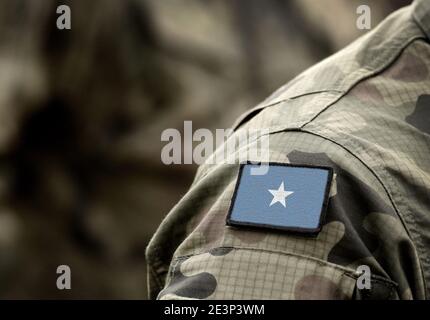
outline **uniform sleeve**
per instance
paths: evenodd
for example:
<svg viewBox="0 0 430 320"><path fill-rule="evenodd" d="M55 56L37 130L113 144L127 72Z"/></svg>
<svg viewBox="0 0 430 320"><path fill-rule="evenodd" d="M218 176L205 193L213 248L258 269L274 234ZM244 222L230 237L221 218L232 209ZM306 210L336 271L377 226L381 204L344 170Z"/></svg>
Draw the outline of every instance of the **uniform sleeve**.
<svg viewBox="0 0 430 320"><path fill-rule="evenodd" d="M330 187L327 211L323 220L321 230L316 237L276 230L227 226L226 220L233 198L239 172L239 164L204 165L199 171L199 175L190 190L166 218L148 247L147 258L149 262L150 288L152 298L165 299L387 299L408 298L409 283L404 270L400 267L399 258L411 255L410 261L414 261L412 245L382 185L369 169L349 152L332 142L308 133L287 131L270 134L269 162L331 167L334 173ZM363 265L368 266L370 271L370 289L356 286L362 279L356 269Z"/></svg>

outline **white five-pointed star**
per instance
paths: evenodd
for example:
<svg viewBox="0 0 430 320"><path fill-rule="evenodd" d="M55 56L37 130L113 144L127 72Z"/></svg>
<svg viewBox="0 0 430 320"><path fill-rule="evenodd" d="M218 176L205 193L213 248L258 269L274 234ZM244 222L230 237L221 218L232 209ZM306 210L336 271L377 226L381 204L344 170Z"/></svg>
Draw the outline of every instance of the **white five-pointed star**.
<svg viewBox="0 0 430 320"><path fill-rule="evenodd" d="M273 198L269 206L269 207L278 202L282 204L285 208L286 206L286 201L285 201L287 197L294 193L295 192L289 191L285 191L284 187L284 183L283 181L277 190L270 189L268 190L273 196Z"/></svg>

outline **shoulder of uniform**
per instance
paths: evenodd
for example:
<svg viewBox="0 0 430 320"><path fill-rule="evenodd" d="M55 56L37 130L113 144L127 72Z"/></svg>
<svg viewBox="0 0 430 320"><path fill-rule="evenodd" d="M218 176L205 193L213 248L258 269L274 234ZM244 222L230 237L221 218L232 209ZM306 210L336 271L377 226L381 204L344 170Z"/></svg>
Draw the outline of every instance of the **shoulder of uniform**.
<svg viewBox="0 0 430 320"><path fill-rule="evenodd" d="M294 117L303 119L298 122L294 121L296 125L305 124L310 121L320 112L340 99L355 85L363 80L374 76L392 64L406 47L415 40L422 39L426 37L413 18L409 6L394 13L372 31L355 41L347 47L308 69L280 88L262 102L239 117L233 126L234 130L238 128L268 107L291 105L295 99L302 106L294 112ZM289 121L289 118L282 117L283 121ZM276 108L269 109L275 114Z"/></svg>

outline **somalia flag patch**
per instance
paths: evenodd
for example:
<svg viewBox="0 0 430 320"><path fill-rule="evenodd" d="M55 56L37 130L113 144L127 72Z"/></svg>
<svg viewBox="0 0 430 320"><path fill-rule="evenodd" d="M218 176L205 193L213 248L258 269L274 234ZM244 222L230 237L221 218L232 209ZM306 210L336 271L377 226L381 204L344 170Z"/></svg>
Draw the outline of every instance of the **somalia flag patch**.
<svg viewBox="0 0 430 320"><path fill-rule="evenodd" d="M229 213L227 217L227 225L237 227L250 227L272 229L294 232L312 236L316 236L319 232L324 219L326 208L328 203L330 187L333 173L332 168L326 167L291 165L293 164L268 163L268 171L262 175L253 174L260 165L247 163L241 165L235 191L232 199Z"/></svg>

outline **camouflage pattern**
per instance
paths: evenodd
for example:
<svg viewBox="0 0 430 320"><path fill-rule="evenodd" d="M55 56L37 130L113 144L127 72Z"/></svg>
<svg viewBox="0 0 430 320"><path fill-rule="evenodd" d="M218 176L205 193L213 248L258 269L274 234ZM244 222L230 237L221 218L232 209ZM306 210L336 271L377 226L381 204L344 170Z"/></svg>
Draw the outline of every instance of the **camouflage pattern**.
<svg viewBox="0 0 430 320"><path fill-rule="evenodd" d="M335 175L332 184L326 218L322 230L315 239L279 232L228 227L225 223L238 175L239 165L207 164L201 166L189 191L163 221L147 249L150 297L162 299L425 299L429 296L430 270L430 131L430 2L422 0L393 14L374 30L343 50L303 73L238 120L234 130L268 128L270 133L269 161L305 165L321 165L333 167ZM357 288L357 266L368 265L372 273L372 289L363 291ZM258 139L246 145L249 150L258 147Z"/></svg>

